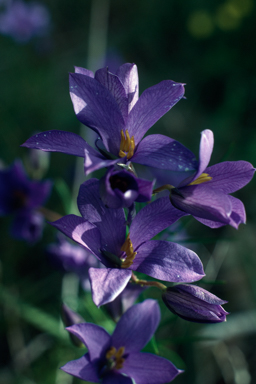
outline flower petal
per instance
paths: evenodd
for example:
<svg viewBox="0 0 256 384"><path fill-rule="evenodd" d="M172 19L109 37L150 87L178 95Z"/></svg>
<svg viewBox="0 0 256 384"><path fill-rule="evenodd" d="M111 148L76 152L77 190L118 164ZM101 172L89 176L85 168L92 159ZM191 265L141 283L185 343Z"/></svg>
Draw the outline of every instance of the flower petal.
<svg viewBox="0 0 256 384"><path fill-rule="evenodd" d="M102 379L102 384L134 384L134 381L129 377L125 376L120 373L113 371L111 371L111 372L105 375Z"/></svg>
<svg viewBox="0 0 256 384"><path fill-rule="evenodd" d="M97 325L89 323L82 323L76 324L71 326L66 329L80 340L87 347L90 359L90 361L101 358L102 356L110 346L111 336L101 327Z"/></svg>
<svg viewBox="0 0 256 384"><path fill-rule="evenodd" d="M146 206L139 211L132 222L130 229L130 238L132 242L134 250L138 247L141 243L149 240L162 231L178 220L180 218L187 214L179 210L174 207L170 202L169 197L164 197L158 199L151 203Z"/></svg>
<svg viewBox="0 0 256 384"><path fill-rule="evenodd" d="M180 188L177 194L174 189L170 196L171 201L174 206L179 209L194 216L209 220L221 222L228 225L232 211L232 205L227 195L214 189L210 188L209 183L201 183L203 184L194 185Z"/></svg>
<svg viewBox="0 0 256 384"><path fill-rule="evenodd" d="M207 168L204 172L208 173L213 179L207 183L210 187L218 190L224 193L232 193L240 189L248 183L252 178L256 169L248 162L244 161L236 161L232 162L226 161L228 162L219 163Z"/></svg>
<svg viewBox="0 0 256 384"><path fill-rule="evenodd" d="M229 196L227 196L232 205L232 212L229 218L229 223L227 223L237 229L240 224L246 222L246 215L244 206L242 202L238 199L232 196L227 195ZM225 223L204 219L194 216L194 218L203 224L211 228L218 228L226 224L223 224Z"/></svg>
<svg viewBox="0 0 256 384"><path fill-rule="evenodd" d="M127 269L122 269L106 268L102 269L96 268L90 268L89 271L90 283L91 281L92 297L94 302L98 307L112 301L123 291L130 279L131 275L131 271Z"/></svg>
<svg viewBox="0 0 256 384"><path fill-rule="evenodd" d="M126 374L131 377L135 380L136 384L163 384L171 381L179 374L183 372L178 369L168 360L159 356L148 353L137 352L139 353L133 353L128 356L125 361L123 367L120 371Z"/></svg>
<svg viewBox="0 0 256 384"><path fill-rule="evenodd" d="M139 143L136 152L132 158L132 162L141 164L157 168L162 169L179 172L184 172L195 171L198 165L197 161L193 153L177 141L166 136L158 134L154 134L146 137Z"/></svg>
<svg viewBox="0 0 256 384"><path fill-rule="evenodd" d="M196 174L193 178L194 181L197 178L204 172L210 161L211 155L213 150L214 142L213 132L211 130L207 129L201 132L201 137L199 153L199 166Z"/></svg>
<svg viewBox="0 0 256 384"><path fill-rule="evenodd" d="M75 66L74 69L75 67L75 73L81 74L87 76L92 77L90 78L94 78L94 73L91 71L87 69L80 67Z"/></svg>
<svg viewBox="0 0 256 384"><path fill-rule="evenodd" d="M117 350L121 347L125 346L125 353L137 352L141 350L149 341L155 332L158 325L160 321L160 309L156 300L148 299L143 302L139 304L134 305L125 312L117 324L112 336L112 344Z"/></svg>
<svg viewBox="0 0 256 384"><path fill-rule="evenodd" d="M124 244L126 232L126 221L123 209L110 209L105 207L100 198L99 193L99 180L95 179L89 179L81 185L77 201L79 210L84 218L95 224L99 230L101 235L101 243L105 250L119 256L121 247Z"/></svg>
<svg viewBox="0 0 256 384"><path fill-rule="evenodd" d="M120 79L115 75L109 72L107 67L97 70L95 73L95 79L101 83L112 95L117 103L123 117L123 118L125 122L128 116L128 98L125 91L124 87Z"/></svg>
<svg viewBox="0 0 256 384"><path fill-rule="evenodd" d="M70 94L75 112L79 121L96 131L100 135L107 150L118 156L121 138L120 132L124 127L124 121L116 101L110 92L96 80L90 77L74 73L76 74L70 74Z"/></svg>
<svg viewBox="0 0 256 384"><path fill-rule="evenodd" d="M184 96L184 85L170 80L165 80L145 90L139 98L136 104L135 104L128 117L127 126L130 136L134 136L135 142L136 144L140 142L142 138L149 129L166 113Z"/></svg>
<svg viewBox="0 0 256 384"><path fill-rule="evenodd" d="M98 375L98 366L97 362L90 362L89 358L89 354L88 353L76 360L71 361L64 365L64 366L60 368L65 372L69 374L79 378L79 379L87 381L91 381L95 383L99 383L100 379Z"/></svg>
<svg viewBox="0 0 256 384"><path fill-rule="evenodd" d="M38 149L45 151L56 152L60 152L81 157L84 157L85 150L92 155L96 156L99 153L94 149L81 137L71 132L68 132L56 130L52 130L37 134L29 138L25 143L20 146L24 147Z"/></svg>
<svg viewBox="0 0 256 384"><path fill-rule="evenodd" d="M85 150L84 154L85 158L84 165L84 171L86 176L95 171L99 169L112 166L119 162L120 164L120 159L110 160L106 158L102 155L97 152L93 154Z"/></svg>
<svg viewBox="0 0 256 384"><path fill-rule="evenodd" d="M137 250L137 254L130 268L146 274L159 280L174 282L191 282L199 280L204 276L203 266L199 258L196 253L178 244L166 241L159 241L154 240L143 243Z"/></svg>
<svg viewBox="0 0 256 384"><path fill-rule="evenodd" d="M97 227L93 224L89 222L78 216L71 214L73 215L67 215L56 221L49 224L55 227L67 236L76 242L83 246L95 255L98 259L104 263L104 260L99 250L101 241L100 233Z"/></svg>
<svg viewBox="0 0 256 384"><path fill-rule="evenodd" d="M124 65L120 66L116 73L123 85L127 96L128 96L128 113L131 113L130 112L137 101L139 96L139 83L137 66L135 64L125 63Z"/></svg>

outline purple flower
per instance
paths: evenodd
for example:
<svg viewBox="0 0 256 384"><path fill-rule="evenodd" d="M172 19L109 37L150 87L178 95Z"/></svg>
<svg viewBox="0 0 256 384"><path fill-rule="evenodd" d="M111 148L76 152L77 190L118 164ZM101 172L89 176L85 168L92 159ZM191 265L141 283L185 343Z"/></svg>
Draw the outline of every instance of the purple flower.
<svg viewBox="0 0 256 384"><path fill-rule="evenodd" d="M146 202L151 200L152 191L153 187L153 182L135 177L132 173L125 170L121 170L110 168L108 172L105 175L100 181L100 196L104 204L110 208L127 208L131 206L134 201L139 202Z"/></svg>
<svg viewBox="0 0 256 384"><path fill-rule="evenodd" d="M193 215L200 222L212 228L219 227L228 224L237 229L240 223L245 223L246 217L244 206L240 200L234 197L229 195L245 186L253 177L255 169L251 164L245 161L225 162L208 167L213 147L214 140L212 131L208 130L203 130L201 138L199 157L199 165L196 173L191 177L185 179L178 185L171 186L170 200L174 206L185 213Z"/></svg>
<svg viewBox="0 0 256 384"><path fill-rule="evenodd" d="M84 68L76 68L76 73L70 75L70 93L75 112L79 120L99 134L103 147L97 142L98 152L87 144L82 138L75 134L61 131L49 131L34 136L27 140L22 146L47 151L57 151L85 158L85 173L88 174L97 169L119 163L133 162L156 168L178 172L184 171L186 176L197 168L197 162L192 152L175 140L159 134L151 135L142 139L146 132L184 96L184 85L167 79L145 90L139 98L138 91L138 76L136 64L127 63L119 67L115 75L110 73L107 68L100 69L94 73Z"/></svg>
<svg viewBox="0 0 256 384"><path fill-rule="evenodd" d="M49 26L50 18L48 10L41 4L37 3L26 3L20 0L16 0L7 5L5 10L0 15L0 33L11 36L18 42L23 43L28 41L34 36L38 35L42 35L46 33Z"/></svg>
<svg viewBox="0 0 256 384"><path fill-rule="evenodd" d="M153 335L160 321L160 312L159 307L156 301L149 299L142 303L133 306L123 315L117 324L111 337L102 327L88 323L77 324L66 329L71 333L77 337L86 345L88 352L78 360L70 361L60 369L82 380L105 384L131 384L135 382L138 384L163 384L171 381L182 371L178 370L172 363L164 358L148 353L139 352L146 345Z"/></svg>
<svg viewBox="0 0 256 384"><path fill-rule="evenodd" d="M86 291L90 290L90 287L88 271L90 267L95 267L99 266L99 262L89 250L77 245L69 243L63 235L58 236L58 241L54 244L50 244L47 248L47 253L59 263L65 270L69 272L73 272L79 276L82 286Z"/></svg>
<svg viewBox="0 0 256 384"><path fill-rule="evenodd" d="M16 160L13 166L8 169L0 170L0 215L3 216L13 214L14 216L14 220L12 228L12 235L17 238L32 242L37 241L41 234L43 223L43 218L41 214L35 211L38 208L43 205L49 194L51 189L51 182L47 181L43 182L35 181L30 181L27 177L20 161Z"/></svg>
<svg viewBox="0 0 256 384"><path fill-rule="evenodd" d="M167 308L175 314L184 319L189 321L203 323L214 323L226 321L226 316L228 313L222 308L221 304L228 303L220 299L216 296L210 293L204 289L194 285L181 284L172 287L168 287L166 291L162 293L162 298Z"/></svg>
<svg viewBox="0 0 256 384"><path fill-rule="evenodd" d="M195 253L178 244L164 241L149 240L183 215L170 204L167 207L168 197L164 200L158 200L144 207L135 217L130 227L130 234L126 237L126 219L123 209L107 209L99 197L99 180L91 179L81 185L78 198L78 207L83 217L72 215L65 216L52 224L66 235L83 246L96 256L106 268L89 268L89 274L91 283L93 299L97 306L103 305L113 300L123 291L130 279L133 271L141 272L157 279L175 282L192 282L201 279L204 274L201 261Z"/></svg>

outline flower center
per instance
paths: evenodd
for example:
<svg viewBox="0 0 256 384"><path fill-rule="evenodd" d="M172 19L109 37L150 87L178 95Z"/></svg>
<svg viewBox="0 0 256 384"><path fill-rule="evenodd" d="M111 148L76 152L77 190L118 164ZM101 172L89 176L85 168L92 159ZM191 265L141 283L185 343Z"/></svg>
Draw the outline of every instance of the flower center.
<svg viewBox="0 0 256 384"><path fill-rule="evenodd" d="M26 204L27 197L24 191L20 190L15 190L12 195L12 205L13 209L19 209L25 206Z"/></svg>
<svg viewBox="0 0 256 384"><path fill-rule="evenodd" d="M187 185L195 185L199 184L212 180L212 178L213 177L209 176L210 175L206 173L202 173L197 179Z"/></svg>
<svg viewBox="0 0 256 384"><path fill-rule="evenodd" d="M129 159L133 156L135 147L135 143L134 136L130 137L128 130L126 128L125 135L123 130L121 130L121 141L120 145L119 156L123 158L123 157L127 156L127 159Z"/></svg>
<svg viewBox="0 0 256 384"><path fill-rule="evenodd" d="M107 352L105 356L110 363L111 367L111 369L117 369L117 370L122 368L124 363L125 359L123 356L125 349L125 347L120 347L117 351L116 348L112 346Z"/></svg>
<svg viewBox="0 0 256 384"><path fill-rule="evenodd" d="M126 258L122 260L121 268L126 268L130 267L133 263L133 259L134 260L137 253L138 252L134 252L133 246L131 240L130 241L130 236L129 233L124 243L121 248L121 252L122 251L126 253Z"/></svg>

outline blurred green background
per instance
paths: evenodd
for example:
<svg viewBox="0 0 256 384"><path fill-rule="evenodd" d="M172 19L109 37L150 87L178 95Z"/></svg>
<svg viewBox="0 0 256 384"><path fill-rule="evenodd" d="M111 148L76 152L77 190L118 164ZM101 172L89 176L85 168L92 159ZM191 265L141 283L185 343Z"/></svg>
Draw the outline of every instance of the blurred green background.
<svg viewBox="0 0 256 384"><path fill-rule="evenodd" d="M160 132L181 142L197 154L201 130L213 129L216 143L210 165L225 160L246 160L256 165L256 92L256 49L256 6L253 0L218 0L214 1L190 0L132 0L128 1L104 0L43 1L51 13L51 26L48 35L20 45L9 37L0 35L0 119L1 125L0 156L3 163L9 165L19 156L26 162L27 150L19 146L35 132L57 129L80 133L81 127L75 116L68 92L68 72L72 72L74 65L94 70L107 64L111 66L133 61L138 66L140 81L140 92L166 78L186 83L186 100L182 100L151 129L148 134ZM160 354L170 359L185 372L173 381L178 384L247 384L256 382L256 305L256 260L255 256L256 202L254 197L255 180L236 194L245 204L248 223L237 231L231 227L213 231L191 219L183 221L189 236L204 264L207 275L203 287L229 301L225 309L231 313L226 323L206 326L188 323L171 315L166 308L162 307L162 322L156 334L156 343ZM78 290L76 277L67 275L55 268L45 256L45 245L55 239L55 231L46 224L43 240L32 247L11 239L8 230L10 218L1 218L0 312L1 340L0 382L4 384L67 384L81 382L57 369L64 363L85 353L71 345L59 318L60 306L63 299L75 310L79 311L87 321L95 322L112 331L114 323L94 306L89 295ZM74 180L76 158L62 154L51 154L49 169L45 176L57 182L47 207L63 215L67 210ZM159 298L159 294L153 290L144 295ZM146 349L154 352L154 342Z"/></svg>

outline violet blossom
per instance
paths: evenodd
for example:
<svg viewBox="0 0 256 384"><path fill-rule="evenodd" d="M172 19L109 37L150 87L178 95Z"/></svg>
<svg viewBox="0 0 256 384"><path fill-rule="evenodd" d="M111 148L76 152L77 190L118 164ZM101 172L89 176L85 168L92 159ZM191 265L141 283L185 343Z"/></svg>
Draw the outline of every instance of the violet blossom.
<svg viewBox="0 0 256 384"><path fill-rule="evenodd" d="M76 73L70 75L70 93L76 115L80 121L98 133L101 140L96 142L97 150L93 148L84 140L74 133L54 130L41 133L33 136L25 142L22 146L30 148L40 149L44 151L55 151L78 156L85 157L84 167L86 176L92 171L119 163L126 163L130 161L140 164L174 172L185 172L186 177L197 168L197 162L192 152L175 140L160 134L150 135L142 139L146 132L184 96L184 85L170 80L166 80L145 90L139 98L138 91L138 76L136 64L127 63L119 67L115 75L110 73L107 68L100 69L94 74L89 70L76 67Z"/></svg>
<svg viewBox="0 0 256 384"><path fill-rule="evenodd" d="M204 130L201 135L198 169L194 175L185 179L177 185L170 185L170 200L173 206L187 214L191 214L200 222L212 228L216 228L228 224L237 229L240 223L245 223L246 217L244 206L240 200L234 197L229 195L245 186L253 177L255 169L251 164L245 161L227 161L208 167L212 152L214 142L212 130Z"/></svg>
<svg viewBox="0 0 256 384"><path fill-rule="evenodd" d="M220 306L228 302L220 299L216 296L204 289L194 285L180 284L175 286L167 288L162 294L162 298L167 308L175 314L184 319L189 321L203 323L216 323L226 321L226 316L228 313Z"/></svg>
<svg viewBox="0 0 256 384"><path fill-rule="evenodd" d="M11 232L15 238L25 240L29 242L33 242L39 239L41 235L44 220L42 214L36 210L44 204L51 190L51 181L31 181L28 179L21 162L17 160L10 168L0 170L0 216L10 215L9 214L14 216Z"/></svg>
<svg viewBox="0 0 256 384"><path fill-rule="evenodd" d="M28 41L34 36L40 36L46 33L49 27L50 20L50 16L48 11L45 6L39 3L35 2L26 3L21 0L15 0L7 3L4 10L0 14L0 33L10 36L18 42L23 43Z"/></svg>
<svg viewBox="0 0 256 384"><path fill-rule="evenodd" d="M65 236L59 235L56 243L49 244L46 250L48 255L55 261L66 271L75 273L79 278L82 286L85 291L90 290L90 287L88 271L90 267L95 267L99 266L99 261L95 257L89 250L68 241Z"/></svg>
<svg viewBox="0 0 256 384"><path fill-rule="evenodd" d="M112 208L127 208L131 206L133 202L146 202L151 200L152 193L153 187L153 182L135 177L133 173L125 170L116 169L112 167L108 171L102 179L100 179L100 196L103 202L107 207Z"/></svg>
<svg viewBox="0 0 256 384"><path fill-rule="evenodd" d="M154 278L166 281L179 282L192 282L201 279L204 274L202 263L195 253L178 244L165 241L149 240L184 214L169 205L166 209L166 200L156 201L143 208L135 217L130 227L130 234L126 237L126 219L123 209L107 209L99 197L99 181L91 178L81 185L78 197L78 207L83 217L72 215L65 216L51 224L62 232L94 254L106 268L89 268L89 274L91 283L93 300L97 306L103 305L113 300L124 290L134 271L142 272Z"/></svg>
<svg viewBox="0 0 256 384"><path fill-rule="evenodd" d="M148 299L142 303L132 306L121 318L117 324L113 334L109 335L104 328L94 324L88 323L77 324L67 328L67 330L81 340L86 346L88 351L85 355L78 359L67 363L61 369L67 373L85 381L89 381L94 383L111 384L146 384L163 384L171 381L182 371L176 368L169 360L153 354L140 351L149 341L155 332L160 320L160 310L156 300Z"/></svg>

